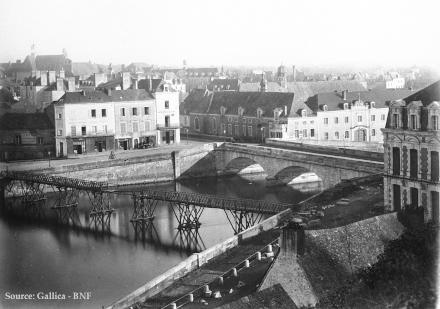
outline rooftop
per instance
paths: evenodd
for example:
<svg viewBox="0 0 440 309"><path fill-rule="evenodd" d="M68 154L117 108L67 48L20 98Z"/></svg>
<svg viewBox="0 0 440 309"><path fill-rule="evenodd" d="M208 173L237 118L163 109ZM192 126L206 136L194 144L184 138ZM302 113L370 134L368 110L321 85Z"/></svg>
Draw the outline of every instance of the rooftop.
<svg viewBox="0 0 440 309"><path fill-rule="evenodd" d="M153 98L148 92L142 89L129 89L125 90L111 90L110 92L97 90L92 91L70 92L65 93L57 103L59 104L82 103L93 103L110 102L133 101L137 101L152 100Z"/></svg>

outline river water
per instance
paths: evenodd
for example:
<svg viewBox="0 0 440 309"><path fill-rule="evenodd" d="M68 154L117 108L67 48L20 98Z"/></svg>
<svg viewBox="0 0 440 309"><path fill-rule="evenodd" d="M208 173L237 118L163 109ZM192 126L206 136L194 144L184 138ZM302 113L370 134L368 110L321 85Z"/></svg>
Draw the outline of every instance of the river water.
<svg viewBox="0 0 440 309"><path fill-rule="evenodd" d="M88 197L82 193L74 227L56 223L54 212L49 206L54 197L48 198L45 212L28 216L4 214L0 219L0 308L100 308L107 305L133 291L140 286L174 266L194 252L201 251L222 241L233 235L234 231L224 211L216 209L205 209L200 218L201 226L197 232L180 232L176 229L178 224L172 209L167 203L158 203L153 224L143 230L137 229L130 222L133 210L133 203L130 196L124 195L112 196L111 204L115 211L111 216L110 225L102 232L102 225L96 226L87 215ZM288 186L278 187L266 187L264 177L228 176L230 177L202 179L151 186L148 187L158 190L174 190L288 203L299 202L312 193L303 193ZM18 294L27 294L37 298L45 297L50 299L18 300L7 299ZM75 292L92 293L82 295L85 299L75 301ZM64 296L66 300L57 300L52 298Z"/></svg>

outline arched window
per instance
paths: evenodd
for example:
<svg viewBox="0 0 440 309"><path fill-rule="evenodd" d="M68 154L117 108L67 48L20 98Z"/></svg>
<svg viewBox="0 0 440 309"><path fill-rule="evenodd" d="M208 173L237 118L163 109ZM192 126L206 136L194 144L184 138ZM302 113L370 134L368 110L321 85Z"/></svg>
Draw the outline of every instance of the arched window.
<svg viewBox="0 0 440 309"><path fill-rule="evenodd" d="M225 115L226 108L222 106L221 108L220 106L220 111L221 115Z"/></svg>
<svg viewBox="0 0 440 309"><path fill-rule="evenodd" d="M244 112L244 109L241 107L238 108L238 113L239 117L242 117Z"/></svg>
<svg viewBox="0 0 440 309"><path fill-rule="evenodd" d="M195 118L194 120L194 124L195 130L200 130L199 119L200 118Z"/></svg>
<svg viewBox="0 0 440 309"><path fill-rule="evenodd" d="M344 110L347 110L349 106L348 103L344 103L343 106Z"/></svg>
<svg viewBox="0 0 440 309"><path fill-rule="evenodd" d="M306 117L307 116L307 112L304 108L301 112L302 117Z"/></svg>
<svg viewBox="0 0 440 309"><path fill-rule="evenodd" d="M257 118L261 118L263 114L263 113L262 109L258 108L257 111Z"/></svg>
<svg viewBox="0 0 440 309"><path fill-rule="evenodd" d="M328 111L328 106L327 105L323 105L323 111Z"/></svg>
<svg viewBox="0 0 440 309"><path fill-rule="evenodd" d="M371 102L370 105L371 108L375 108L375 102Z"/></svg>

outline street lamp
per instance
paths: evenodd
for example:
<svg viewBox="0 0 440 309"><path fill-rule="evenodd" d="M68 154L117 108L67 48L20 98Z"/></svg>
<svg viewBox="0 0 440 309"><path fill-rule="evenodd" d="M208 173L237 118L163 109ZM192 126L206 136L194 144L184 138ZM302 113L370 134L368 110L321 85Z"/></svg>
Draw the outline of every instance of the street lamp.
<svg viewBox="0 0 440 309"><path fill-rule="evenodd" d="M51 157L51 151L48 151L49 161L49 167L51 167L50 159Z"/></svg>
<svg viewBox="0 0 440 309"><path fill-rule="evenodd" d="M226 142L226 129L223 130L224 138L224 142Z"/></svg>
<svg viewBox="0 0 440 309"><path fill-rule="evenodd" d="M264 133L264 128L262 125L261 130L261 144L264 144L264 139L263 141Z"/></svg>
<svg viewBox="0 0 440 309"><path fill-rule="evenodd" d="M185 128L186 132L186 141L188 145L188 128Z"/></svg>

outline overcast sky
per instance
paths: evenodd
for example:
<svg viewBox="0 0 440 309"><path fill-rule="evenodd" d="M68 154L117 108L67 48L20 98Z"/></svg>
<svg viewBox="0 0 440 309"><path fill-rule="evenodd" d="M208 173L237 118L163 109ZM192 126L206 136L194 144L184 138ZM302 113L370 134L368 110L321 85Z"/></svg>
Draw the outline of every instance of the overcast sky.
<svg viewBox="0 0 440 309"><path fill-rule="evenodd" d="M248 0L170 0L164 1L132 0L112 1L86 0L64 1L58 0L12 1L0 0L0 63L25 58L33 43L37 54L60 54L64 47L74 62L89 61L100 63L115 63L146 62L161 65L181 65L184 58L189 66L204 65L263 65L274 66L280 64L317 65L378 65L427 65L440 70L440 25L438 0L370 0L366 1L322 0Z"/></svg>

